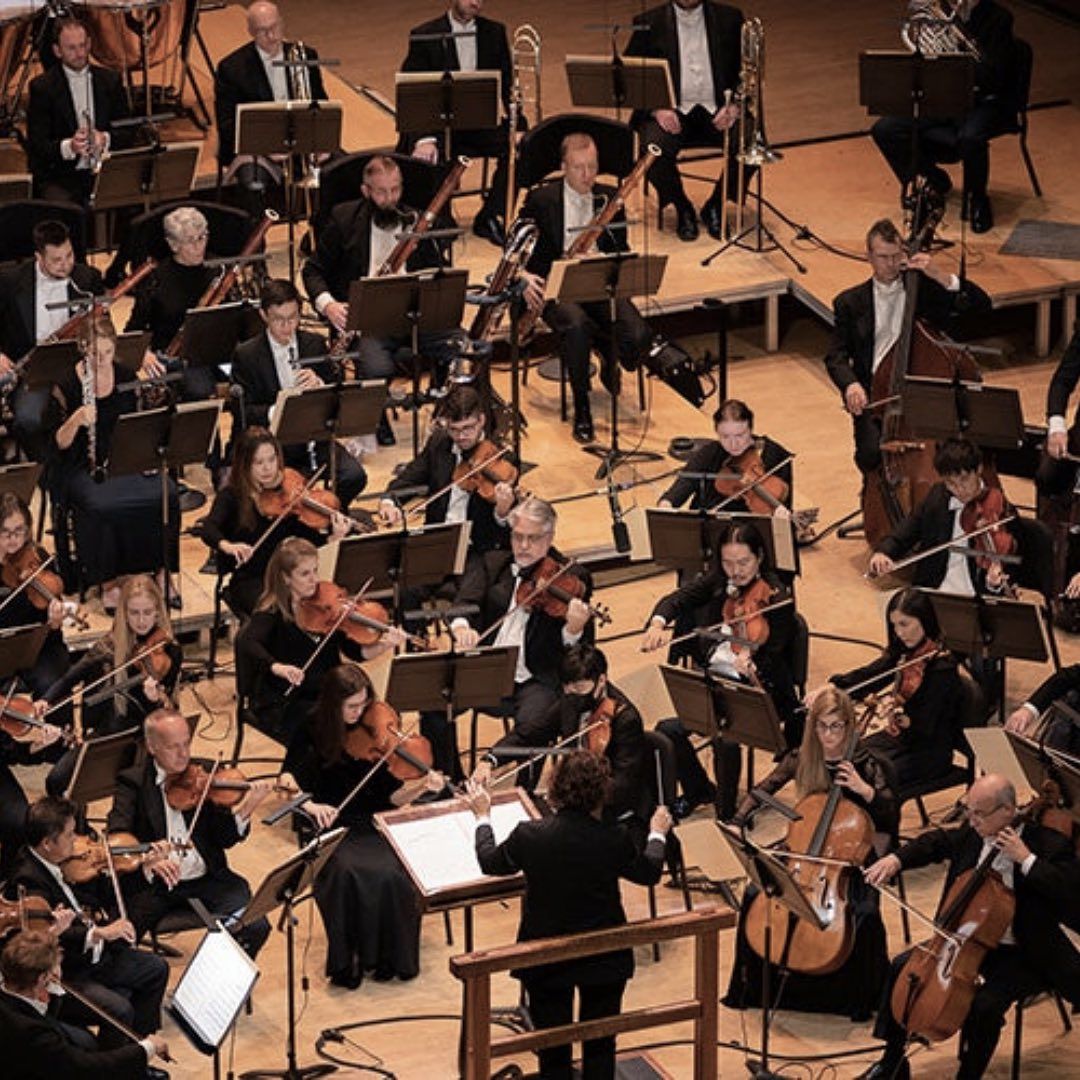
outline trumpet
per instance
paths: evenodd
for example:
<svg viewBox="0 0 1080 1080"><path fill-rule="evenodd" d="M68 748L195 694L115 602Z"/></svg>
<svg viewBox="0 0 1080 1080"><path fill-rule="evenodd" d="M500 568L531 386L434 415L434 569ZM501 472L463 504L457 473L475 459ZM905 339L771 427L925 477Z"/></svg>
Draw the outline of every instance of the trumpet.
<svg viewBox="0 0 1080 1080"><path fill-rule="evenodd" d="M96 174L100 171L103 158L103 151L98 147L94 129L89 110L82 111L82 125L79 131L84 134L88 143L88 149L80 158L81 162L92 172Z"/></svg>

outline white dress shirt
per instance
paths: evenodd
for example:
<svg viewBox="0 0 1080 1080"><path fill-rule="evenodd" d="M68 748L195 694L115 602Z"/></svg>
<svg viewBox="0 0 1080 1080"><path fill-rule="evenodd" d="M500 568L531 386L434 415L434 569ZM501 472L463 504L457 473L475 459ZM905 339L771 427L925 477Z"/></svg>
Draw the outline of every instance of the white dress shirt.
<svg viewBox="0 0 1080 1080"><path fill-rule="evenodd" d="M88 64L80 71L75 71L62 64L62 69L65 74L76 118L77 129L85 127L86 117L89 113L89 127L94 130L96 120L93 97L93 85L90 65ZM72 138L61 140L60 147L61 157L67 161L76 160L77 156L72 146ZM90 169L90 161L86 158L78 158L76 169Z"/></svg>
<svg viewBox="0 0 1080 1080"><path fill-rule="evenodd" d="M938 588L942 592L969 596L974 595L975 591L972 573L972 564L974 560L958 552L949 550L946 573ZM965 504L951 495L948 506L953 515L953 527L951 539L955 542L964 534L961 522L961 513Z"/></svg>
<svg viewBox="0 0 1080 1080"><path fill-rule="evenodd" d="M593 192L582 195L577 192L564 181L563 190L564 229L563 238L563 253L567 252L576 240L582 228L590 224L596 215L596 202Z"/></svg>
<svg viewBox="0 0 1080 1080"><path fill-rule="evenodd" d="M49 305L68 302L69 278L57 279L44 273L35 261L35 333L36 343L41 343L47 339L68 321L72 312L65 308L50 308Z"/></svg>
<svg viewBox="0 0 1080 1080"><path fill-rule="evenodd" d="M887 285L876 279L872 279L874 319L874 346L872 370L876 371L888 352L899 338L902 329L905 295L904 280L902 276Z"/></svg>
<svg viewBox="0 0 1080 1080"><path fill-rule="evenodd" d="M284 59L284 51L281 47L275 55L270 55L257 46L256 47L259 57L263 64L273 95L273 100L278 101L288 100L289 96L287 76L285 67L275 66L275 61L280 61Z"/></svg>
<svg viewBox="0 0 1080 1080"><path fill-rule="evenodd" d="M680 85L678 89L678 105L681 112L689 112L695 105L700 105L711 113L715 113L718 107L716 99L706 26L704 4L692 10L674 7L680 63Z"/></svg>
<svg viewBox="0 0 1080 1080"><path fill-rule="evenodd" d="M373 219L370 227L369 262L367 276L375 276L381 267L394 249L398 242L398 235L405 226L396 223L388 228L379 227Z"/></svg>
<svg viewBox="0 0 1080 1080"><path fill-rule="evenodd" d="M266 336L273 357L275 369L281 389L292 389L296 384L296 371L293 365L298 357L297 341L295 334L286 345L279 344L267 331Z"/></svg>
<svg viewBox="0 0 1080 1080"><path fill-rule="evenodd" d="M464 523L467 519L470 492L464 490L455 483L450 488L445 520L448 523ZM454 445L452 452L456 464L460 464L463 457L462 453L458 447Z"/></svg>
<svg viewBox="0 0 1080 1080"><path fill-rule="evenodd" d="M165 813L166 839L183 843L190 840L187 824L181 811L175 809L169 804L164 788L167 773L155 762L155 782L160 792ZM180 864L180 881L188 881L197 879L206 875L207 869L205 861L193 843L185 848L174 851L173 858Z"/></svg>
<svg viewBox="0 0 1080 1080"><path fill-rule="evenodd" d="M1015 892L1015 874L1017 865L1005 852L998 851L993 860L991 867L1000 877L1005 887L1011 891ZM1035 861L1035 853L1030 853L1019 866L1020 873L1026 877ZM983 859L987 857L993 847L992 838L984 839L980 852L977 865L981 864ZM1010 945L1016 945L1016 939L1011 924L1001 938L1001 944ZM1023 825L1017 827L1017 832L1022 836L1023 830Z"/></svg>
<svg viewBox="0 0 1080 1080"><path fill-rule="evenodd" d="M33 848L28 848L31 854L44 868L57 883L65 897L68 907L81 916L82 906L64 877L61 868L47 859ZM104 946L104 942L94 934L93 927L88 926L84 937L83 952L91 952L91 963L96 964L100 959Z"/></svg>
<svg viewBox="0 0 1080 1080"><path fill-rule="evenodd" d="M457 21L453 15L448 13L450 32L456 34L468 34L469 36L455 37L453 41L458 60L459 69L464 72L473 72L477 70L477 41L476 34L477 28L475 19L465 23Z"/></svg>

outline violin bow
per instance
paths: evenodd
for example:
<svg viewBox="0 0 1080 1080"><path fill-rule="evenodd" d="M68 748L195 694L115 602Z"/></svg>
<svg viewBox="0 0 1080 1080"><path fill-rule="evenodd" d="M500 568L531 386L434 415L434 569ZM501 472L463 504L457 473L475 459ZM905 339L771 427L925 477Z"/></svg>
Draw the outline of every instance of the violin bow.
<svg viewBox="0 0 1080 1080"><path fill-rule="evenodd" d="M1010 561L1013 556L1001 555L980 550L963 544L967 541L1000 528L1016 520L1017 516L1015 513L1002 518L998 521L975 529L896 562L888 573L895 573L945 550L953 550L960 554L974 558L993 558L1003 561ZM865 579L874 580L881 575L873 574L868 570L863 575Z"/></svg>
<svg viewBox="0 0 1080 1080"><path fill-rule="evenodd" d="M119 916L123 921L129 921L128 914L119 881L112 852L107 835L101 840L106 860L107 872L113 889Z"/></svg>
<svg viewBox="0 0 1080 1080"><path fill-rule="evenodd" d="M770 477L794 459L795 454L788 454L785 458L751 482L746 484L714 506L710 508L709 514L717 514L730 503L739 499L748 492L760 485L762 481Z"/></svg>
<svg viewBox="0 0 1080 1080"><path fill-rule="evenodd" d="M112 677L120 671L138 662L151 653L163 647L166 643L165 639L147 647L131 658L118 664L104 675L75 691L59 702L49 707L43 715L48 716L75 700L76 697L83 696Z"/></svg>
<svg viewBox="0 0 1080 1080"><path fill-rule="evenodd" d="M326 468L325 464L319 467L299 491L293 496L252 546L249 559L296 506L313 487Z"/></svg>
<svg viewBox="0 0 1080 1080"><path fill-rule="evenodd" d="M949 650L939 645L936 649L923 656L911 658L877 675L864 679L850 687L841 689L850 696L882 680L898 674L909 668L921 663L926 663L942 655L948 655Z"/></svg>
<svg viewBox="0 0 1080 1080"><path fill-rule="evenodd" d="M481 472L490 465L510 453L512 447L504 447L467 471L464 475L457 480L453 480L425 499L412 507L406 512L406 516L412 516L419 515L431 505L450 491L453 487L458 486L464 481Z"/></svg>
<svg viewBox="0 0 1080 1080"><path fill-rule="evenodd" d="M687 633L674 638L667 643L668 648L694 638L702 636L715 636L733 643L749 646L757 644L746 637L723 631L723 628L732 622L745 621L794 604L794 599L790 596L775 603L767 605L744 617L730 620L723 620L717 623L695 629ZM647 630L640 633L643 637Z"/></svg>
<svg viewBox="0 0 1080 1080"><path fill-rule="evenodd" d="M130 1028L96 1003L59 978L58 983L66 993L106 1021L135 1043L142 1043L143 1038ZM176 1060L166 1052L161 1055L162 1060L168 1063L175 1064Z"/></svg>
<svg viewBox="0 0 1080 1080"><path fill-rule="evenodd" d="M30 586L35 579L51 564L55 561L56 555L48 555L33 572L23 579L17 587L10 591L6 597L0 602L0 613L21 593Z"/></svg>
<svg viewBox="0 0 1080 1080"><path fill-rule="evenodd" d="M543 757L550 756L576 740L581 740L592 730L604 722L602 717L579 728L548 747L538 748L535 753L519 764L491 781L488 785L489 790L499 786L509 778L514 777L525 769L530 767Z"/></svg>
<svg viewBox="0 0 1080 1080"><path fill-rule="evenodd" d="M185 836L183 842L189 849L193 842L192 837L202 811L206 803L210 791L212 787L214 778L222 763L222 756L220 752L211 768L204 787L194 811L191 821L185 827Z"/></svg>
<svg viewBox="0 0 1080 1080"><path fill-rule="evenodd" d="M530 597L530 599L544 592L560 578L564 576L573 566L577 565L577 560L572 558L563 564L558 571L535 584L534 590ZM478 637L477 646L482 643L493 634L497 632L509 617L521 608L525 604L515 601L504 614L497 619Z"/></svg>
<svg viewBox="0 0 1080 1080"><path fill-rule="evenodd" d="M311 665L365 594L373 583L375 577L369 577L359 590L342 605L342 610L328 631L318 643L309 657L301 667L302 676L305 676ZM284 697L288 697L299 684L290 683L286 689Z"/></svg>
<svg viewBox="0 0 1080 1080"><path fill-rule="evenodd" d="M372 767L343 798L337 806L337 817L335 823L344 809L367 785L379 770L385 766L400 744L415 732L417 722L414 722L410 727L393 732L391 745L381 753L378 759L373 763Z"/></svg>

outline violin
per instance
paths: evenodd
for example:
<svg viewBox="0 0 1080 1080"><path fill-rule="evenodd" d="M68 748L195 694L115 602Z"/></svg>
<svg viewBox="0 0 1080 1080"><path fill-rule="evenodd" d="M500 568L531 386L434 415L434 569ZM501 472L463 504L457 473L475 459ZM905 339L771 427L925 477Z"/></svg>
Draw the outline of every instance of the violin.
<svg viewBox="0 0 1080 1080"><path fill-rule="evenodd" d="M105 841L79 833L74 839L74 853L60 865L65 880L72 884L83 884L108 870L108 857L105 851ZM139 842L135 836L129 833L118 832L109 834L107 841L114 868L117 873L129 873L142 866L146 856L152 851L152 844Z"/></svg>
<svg viewBox="0 0 1080 1080"><path fill-rule="evenodd" d="M519 581L515 596L515 602L518 606L542 612L555 619L565 619L570 601L574 599L583 599L587 590L586 583L576 575L569 573L572 562L563 563L549 555L544 557L534 569L530 579ZM604 605L588 604L590 615L599 625L606 625L611 622L611 613Z"/></svg>
<svg viewBox="0 0 1080 1080"><path fill-rule="evenodd" d="M149 678L161 683L168 677L172 669L172 658L165 646L172 640L162 627L156 627L139 646L140 650L153 649L141 658L138 662L138 666L145 678Z"/></svg>
<svg viewBox="0 0 1080 1080"><path fill-rule="evenodd" d="M192 761L183 771L166 778L164 788L167 802L173 808L181 812L192 811L204 801L222 808L232 808L239 804L253 785L238 768L220 767L214 771L212 781L210 772L200 764Z"/></svg>
<svg viewBox="0 0 1080 1080"><path fill-rule="evenodd" d="M45 897L35 896L24 896L14 900L6 900L0 897L0 938L14 930L30 929L42 924L47 928L54 920L54 915Z"/></svg>
<svg viewBox="0 0 1080 1080"><path fill-rule="evenodd" d="M27 581L26 594L33 606L40 610L46 610L54 600L63 603L63 582L60 576L52 571L41 569L46 559L32 542L28 541L18 552L4 558L0 578L5 586L15 591ZM65 604L65 614L82 631L89 630L89 623L75 606Z"/></svg>
<svg viewBox="0 0 1080 1080"><path fill-rule="evenodd" d="M0 729L17 742L26 743L31 742L35 733L48 726L47 722L39 718L34 709L34 703L29 696L5 696L0 703ZM74 740L74 733L65 730L62 734L62 740L70 745Z"/></svg>
<svg viewBox="0 0 1080 1080"><path fill-rule="evenodd" d="M401 782L422 778L430 772L433 764L433 753L430 743L424 736L417 734L402 735L399 713L383 701L372 701L367 706L356 724L346 728L343 749L347 756L358 761L376 762L384 757L392 745L386 767L389 773Z"/></svg>
<svg viewBox="0 0 1080 1080"><path fill-rule="evenodd" d="M759 577L750 585L725 599L722 611L724 622L730 626L735 636L732 640L732 649L737 652L759 648L769 640L770 627L767 617L759 612L763 609L771 606L777 590L764 579Z"/></svg>
<svg viewBox="0 0 1080 1080"><path fill-rule="evenodd" d="M927 638L907 656L903 665L896 673L892 688L885 693L868 695L864 702L868 706L863 725L865 735L883 731L895 737L910 726L910 720L905 709L906 704L920 690L930 662L943 653L939 643Z"/></svg>
<svg viewBox="0 0 1080 1080"><path fill-rule="evenodd" d="M982 492L964 505L960 517L962 531L968 533L997 523L1016 514L999 486L984 486ZM986 552L990 555L1015 555L1017 550L1016 538L1005 528L997 528L973 538L975 548ZM987 571L1002 564L990 557L979 557L975 561L980 570ZM1016 597L1016 589L1003 574L1006 595Z"/></svg>
<svg viewBox="0 0 1080 1080"><path fill-rule="evenodd" d="M335 513L342 511L340 501L334 493L325 489L305 489L308 483L299 471L286 467L283 471L278 486L260 491L256 498L258 510L265 517L278 518L288 514L295 516L300 522L315 530L327 527Z"/></svg>
<svg viewBox="0 0 1080 1080"><path fill-rule="evenodd" d="M596 706L587 719L584 726L588 729L585 735L584 744L586 749L599 756L604 755L610 743L612 732L612 723L618 708L618 702L612 697L607 696Z"/></svg>
<svg viewBox="0 0 1080 1080"><path fill-rule="evenodd" d="M379 641L384 634L393 628L387 608L375 601L363 600L355 603L345 588L329 581L320 581L314 596L298 601L294 614L297 624L307 633L322 636L339 629L354 643L361 646L370 646ZM410 642L426 650L426 640L415 635L408 635Z"/></svg>
<svg viewBox="0 0 1080 1080"><path fill-rule="evenodd" d="M452 475L453 484L470 494L474 493L489 503L496 503L495 489L500 482L515 486L519 477L519 469L504 457L506 451L501 449L493 442L485 439L481 441L456 465Z"/></svg>
<svg viewBox="0 0 1080 1080"><path fill-rule="evenodd" d="M773 515L777 508L785 504L790 492L790 486L776 474L766 475L767 471L763 463L757 440L739 455L728 456L714 480L715 491L726 499L742 499L751 514Z"/></svg>

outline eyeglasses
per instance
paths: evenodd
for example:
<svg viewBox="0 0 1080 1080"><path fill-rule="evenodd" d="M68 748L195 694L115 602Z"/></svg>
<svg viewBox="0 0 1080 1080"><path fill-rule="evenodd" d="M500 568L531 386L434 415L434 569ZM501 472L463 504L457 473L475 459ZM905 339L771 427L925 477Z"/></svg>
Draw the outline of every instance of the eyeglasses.
<svg viewBox="0 0 1080 1080"><path fill-rule="evenodd" d="M522 533L514 530L511 534L512 541L520 545L525 546L537 545L547 540L552 534L548 532L532 533Z"/></svg>
<svg viewBox="0 0 1080 1080"><path fill-rule="evenodd" d="M28 529L24 526L20 526L13 529L0 529L0 540L15 539L27 535Z"/></svg>
<svg viewBox="0 0 1080 1080"><path fill-rule="evenodd" d="M825 733L839 733L845 731L847 726L843 721L828 722L824 721L818 721L815 726L818 731Z"/></svg>
<svg viewBox="0 0 1080 1080"><path fill-rule="evenodd" d="M468 435L477 429L481 425L481 420L478 416L469 419L454 423L448 423L446 430L453 437L459 437Z"/></svg>
<svg viewBox="0 0 1080 1080"><path fill-rule="evenodd" d="M972 807L964 804L963 811L969 819L978 821L985 820L991 817L1000 810L1004 808L1006 804L1000 804L990 809L986 810Z"/></svg>

